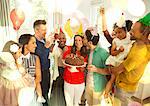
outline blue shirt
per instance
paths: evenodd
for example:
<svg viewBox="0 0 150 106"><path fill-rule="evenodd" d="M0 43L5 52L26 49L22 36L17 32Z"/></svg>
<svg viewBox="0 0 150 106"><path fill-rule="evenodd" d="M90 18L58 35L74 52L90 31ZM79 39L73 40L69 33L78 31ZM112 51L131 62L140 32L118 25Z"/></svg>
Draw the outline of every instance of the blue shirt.
<svg viewBox="0 0 150 106"><path fill-rule="evenodd" d="M49 55L50 49L45 47L45 43L40 41L36 39L36 42L37 46L35 52L35 54L39 56L41 65L41 70L43 71L44 70L48 70L50 67L50 60L48 59Z"/></svg>

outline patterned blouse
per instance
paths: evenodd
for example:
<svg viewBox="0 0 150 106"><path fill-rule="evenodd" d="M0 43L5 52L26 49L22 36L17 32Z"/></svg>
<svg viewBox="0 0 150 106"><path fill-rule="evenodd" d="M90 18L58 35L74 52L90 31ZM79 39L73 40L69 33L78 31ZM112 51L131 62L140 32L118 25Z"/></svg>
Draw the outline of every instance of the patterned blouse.
<svg viewBox="0 0 150 106"><path fill-rule="evenodd" d="M30 54L29 58L24 57L26 56L22 57L23 63L23 65L29 74L33 77L35 77L35 69L36 59L36 55L32 54Z"/></svg>

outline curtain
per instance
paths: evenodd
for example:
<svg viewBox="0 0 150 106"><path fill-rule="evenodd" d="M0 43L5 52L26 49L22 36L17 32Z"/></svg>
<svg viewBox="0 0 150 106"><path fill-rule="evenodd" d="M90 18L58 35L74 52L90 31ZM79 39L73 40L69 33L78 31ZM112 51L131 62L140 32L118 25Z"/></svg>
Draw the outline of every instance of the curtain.
<svg viewBox="0 0 150 106"><path fill-rule="evenodd" d="M12 23L10 19L10 12L14 7L15 9L15 0L0 0L0 51L1 51L4 45L8 40L12 40L17 41L16 37L17 35L16 31L13 29L13 27Z"/></svg>
<svg viewBox="0 0 150 106"><path fill-rule="evenodd" d="M9 30L8 26L10 25L9 16L10 11L9 0L1 0L0 5L0 27L1 27L5 28L5 34L6 36L9 35Z"/></svg>
<svg viewBox="0 0 150 106"><path fill-rule="evenodd" d="M9 5L10 1L8 0L0 0L0 38L1 36L0 43L0 52L2 50L3 46L7 40L8 39L9 39L10 32L9 29L10 21L9 20L10 6Z"/></svg>
<svg viewBox="0 0 150 106"><path fill-rule="evenodd" d="M0 15L0 26L9 26L9 16L8 18L10 10L9 6L10 8L9 4L9 0L1 0L0 5L0 12L1 10Z"/></svg>

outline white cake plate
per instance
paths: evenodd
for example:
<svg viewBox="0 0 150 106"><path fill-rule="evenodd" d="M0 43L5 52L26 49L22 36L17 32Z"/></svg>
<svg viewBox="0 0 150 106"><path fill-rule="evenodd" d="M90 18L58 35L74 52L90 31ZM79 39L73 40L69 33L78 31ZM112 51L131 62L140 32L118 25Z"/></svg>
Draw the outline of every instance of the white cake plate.
<svg viewBox="0 0 150 106"><path fill-rule="evenodd" d="M65 63L65 61L63 61L63 64L66 66L72 67L70 68L70 72L80 72L75 68L86 67L86 64L88 63L84 62L84 65L78 66L68 65L70 64Z"/></svg>

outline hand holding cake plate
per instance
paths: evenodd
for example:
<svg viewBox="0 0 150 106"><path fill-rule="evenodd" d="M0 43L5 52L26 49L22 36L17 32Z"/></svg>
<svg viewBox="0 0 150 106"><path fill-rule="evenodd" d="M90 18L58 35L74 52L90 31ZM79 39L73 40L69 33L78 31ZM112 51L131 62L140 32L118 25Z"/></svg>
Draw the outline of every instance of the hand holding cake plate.
<svg viewBox="0 0 150 106"><path fill-rule="evenodd" d="M76 66L70 65L66 63L65 62L64 60L63 63L65 66L69 66L70 68L70 72L80 72L75 68L86 67L86 64L88 63L84 62L84 64L80 66Z"/></svg>
<svg viewBox="0 0 150 106"><path fill-rule="evenodd" d="M81 56L76 56L75 54L73 57L71 53L70 56L69 54L65 60L64 62L63 60L64 65L71 67L70 70L72 72L79 72L76 68L82 67L86 67L86 63L84 62L84 58Z"/></svg>

